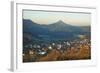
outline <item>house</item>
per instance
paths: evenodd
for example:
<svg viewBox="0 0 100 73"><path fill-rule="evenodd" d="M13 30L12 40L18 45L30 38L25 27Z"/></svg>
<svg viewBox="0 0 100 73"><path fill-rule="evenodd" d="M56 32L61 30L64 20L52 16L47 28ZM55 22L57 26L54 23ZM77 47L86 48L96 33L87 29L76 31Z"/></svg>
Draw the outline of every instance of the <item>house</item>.
<svg viewBox="0 0 100 73"><path fill-rule="evenodd" d="M29 50L29 54L32 55L35 53L33 50Z"/></svg>
<svg viewBox="0 0 100 73"><path fill-rule="evenodd" d="M50 50L54 49L50 46L47 48Z"/></svg>
<svg viewBox="0 0 100 73"><path fill-rule="evenodd" d="M58 44L57 47L57 49L61 49L62 45L60 44Z"/></svg>

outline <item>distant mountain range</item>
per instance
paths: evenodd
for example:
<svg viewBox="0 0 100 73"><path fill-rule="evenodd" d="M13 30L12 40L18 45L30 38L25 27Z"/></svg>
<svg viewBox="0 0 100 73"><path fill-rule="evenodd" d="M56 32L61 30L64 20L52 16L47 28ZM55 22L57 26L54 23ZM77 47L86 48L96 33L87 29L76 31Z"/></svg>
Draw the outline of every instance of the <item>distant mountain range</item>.
<svg viewBox="0 0 100 73"><path fill-rule="evenodd" d="M47 25L39 24L27 19L23 19L23 34L24 42L31 41L35 40L34 41L40 40L38 41L42 40L43 42L43 40L46 41L50 40L48 41L53 40L60 40L71 39L76 38L77 35L90 35L90 26L73 26L69 24L67 24L60 20L58 22L51 24Z"/></svg>

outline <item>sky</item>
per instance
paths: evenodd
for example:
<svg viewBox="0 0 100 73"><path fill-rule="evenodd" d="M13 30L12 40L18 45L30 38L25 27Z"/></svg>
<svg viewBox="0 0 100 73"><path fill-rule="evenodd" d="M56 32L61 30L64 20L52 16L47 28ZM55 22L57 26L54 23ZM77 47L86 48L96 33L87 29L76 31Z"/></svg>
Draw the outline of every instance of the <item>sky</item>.
<svg viewBox="0 0 100 73"><path fill-rule="evenodd" d="M45 25L51 24L56 22L60 20L61 20L67 24L70 24L76 26L87 26L91 24L91 14L89 13L85 13L71 12L61 12L47 11L42 11L28 10L23 10L23 19L29 19L37 23Z"/></svg>

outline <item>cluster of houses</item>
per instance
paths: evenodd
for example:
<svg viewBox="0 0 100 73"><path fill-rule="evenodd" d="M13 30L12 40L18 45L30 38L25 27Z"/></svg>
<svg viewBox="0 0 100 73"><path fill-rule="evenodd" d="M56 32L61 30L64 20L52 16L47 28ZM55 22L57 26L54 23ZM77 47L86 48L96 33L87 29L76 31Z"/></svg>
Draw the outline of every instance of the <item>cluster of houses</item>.
<svg viewBox="0 0 100 73"><path fill-rule="evenodd" d="M55 43L45 44L47 43L43 44L31 44L24 46L26 49L23 53L23 56L25 56L25 54L33 55L33 54L42 56L46 55L53 49L55 49L61 51L62 53L66 50L77 49L79 50L82 46L82 45L86 45L90 47L91 43L90 45L90 40L88 39L82 39L84 40L80 40L68 41L64 41L61 43ZM87 49L88 49L88 48L87 47Z"/></svg>

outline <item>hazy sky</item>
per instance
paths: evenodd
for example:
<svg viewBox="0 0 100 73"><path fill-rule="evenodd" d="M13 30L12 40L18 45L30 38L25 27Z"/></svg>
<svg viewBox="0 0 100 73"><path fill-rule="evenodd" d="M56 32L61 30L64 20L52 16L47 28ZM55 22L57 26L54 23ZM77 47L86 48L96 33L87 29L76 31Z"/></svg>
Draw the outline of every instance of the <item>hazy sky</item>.
<svg viewBox="0 0 100 73"><path fill-rule="evenodd" d="M51 24L60 20L61 20L66 23L69 24L79 26L84 26L92 24L91 23L91 14L87 13L80 13L66 12L59 12L45 11L37 11L27 10L23 10L23 19L29 19L37 23L42 24L47 24L45 25L50 24Z"/></svg>

